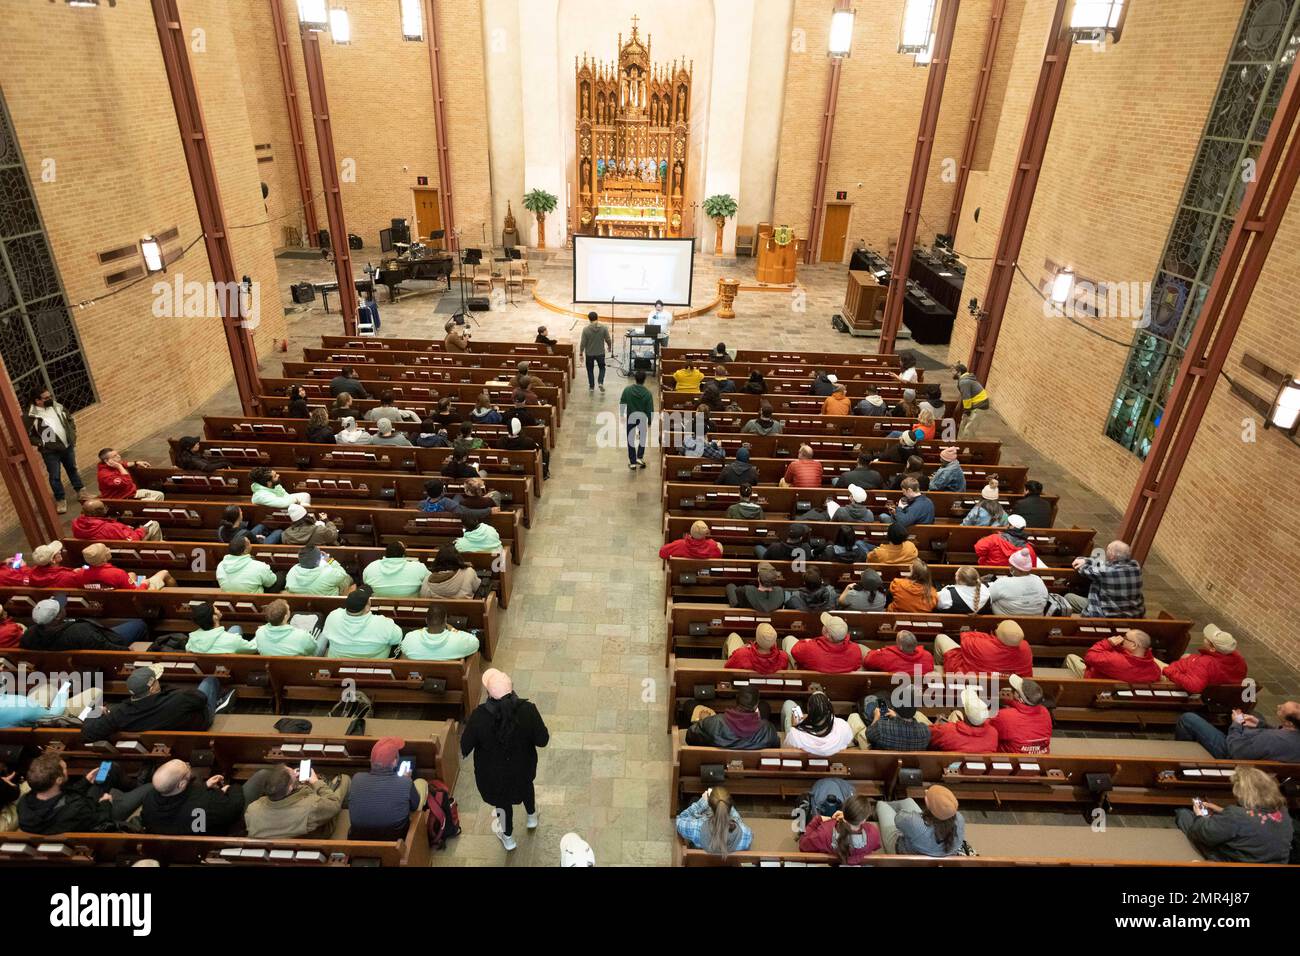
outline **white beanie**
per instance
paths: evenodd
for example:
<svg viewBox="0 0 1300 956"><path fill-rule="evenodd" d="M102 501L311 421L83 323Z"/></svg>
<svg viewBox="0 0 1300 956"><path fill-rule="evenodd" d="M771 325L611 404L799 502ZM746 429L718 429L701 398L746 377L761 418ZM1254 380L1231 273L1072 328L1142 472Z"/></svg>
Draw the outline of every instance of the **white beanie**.
<svg viewBox="0 0 1300 956"><path fill-rule="evenodd" d="M287 509L287 513L290 519L295 522L303 519L307 515L307 511L302 505L295 502L289 505Z"/></svg>
<svg viewBox="0 0 1300 956"><path fill-rule="evenodd" d="M851 497L854 502L860 504L866 501L867 497L867 492L862 488L855 484L851 484L848 489Z"/></svg>

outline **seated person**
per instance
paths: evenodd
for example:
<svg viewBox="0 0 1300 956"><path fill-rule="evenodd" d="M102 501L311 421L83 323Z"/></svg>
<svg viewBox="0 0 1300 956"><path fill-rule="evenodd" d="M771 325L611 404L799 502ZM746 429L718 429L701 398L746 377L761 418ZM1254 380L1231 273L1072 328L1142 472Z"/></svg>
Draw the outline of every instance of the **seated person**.
<svg viewBox="0 0 1300 956"><path fill-rule="evenodd" d="M276 573L269 564L251 557L249 538L241 534L235 536L227 546L227 553L219 563L215 573L219 587L222 591L238 593L262 593L268 589L275 591L278 581Z"/></svg>
<svg viewBox="0 0 1300 956"><path fill-rule="evenodd" d="M884 486L889 490L901 490L902 482L909 478L915 479L918 483L920 490L924 492L929 490L929 478L925 470L926 466L923 458L915 454L909 454L904 458L902 470L890 477Z"/></svg>
<svg viewBox="0 0 1300 956"><path fill-rule="evenodd" d="M295 504L305 507L310 506L311 496L306 493L289 493L280 481L280 476L274 469L262 466L251 469L249 474L252 504L279 509L286 509Z"/></svg>
<svg viewBox="0 0 1300 956"><path fill-rule="evenodd" d="M411 631L401 641L401 656L410 659L436 661L459 660L477 653L480 648L479 640L474 635L449 626L447 622L447 611L443 606L435 605L427 610L424 628Z"/></svg>
<svg viewBox="0 0 1300 956"><path fill-rule="evenodd" d="M998 752L999 738L996 726L989 722L989 707L980 696L976 688L968 686L962 691L961 700L962 708L933 722L930 728L930 749L938 751L990 754Z"/></svg>
<svg viewBox="0 0 1300 956"><path fill-rule="evenodd" d="M1052 526L1053 519L1051 503L1042 498L1043 486L1040 482L1033 480L1025 480L1024 485L1025 493L1012 505L1011 512L1024 518L1028 528L1047 528Z"/></svg>
<svg viewBox="0 0 1300 956"><path fill-rule="evenodd" d="M464 421L459 426L458 435L453 444L453 449L460 449L467 453L484 448L486 443L475 434L473 421Z"/></svg>
<svg viewBox="0 0 1300 956"><path fill-rule="evenodd" d="M297 563L286 574L284 593L326 596L344 596L353 589L353 580L346 570L336 561L323 553L315 545L307 545L299 551Z"/></svg>
<svg viewBox="0 0 1300 956"><path fill-rule="evenodd" d="M117 788L97 786L92 782L98 768L93 768L83 776L70 779L67 766L59 751L47 749L32 760L26 772L28 791L19 798L17 806L18 829L25 833L45 835L78 832L110 832L118 829L140 806L150 788L147 784L125 792Z"/></svg>
<svg viewBox="0 0 1300 956"><path fill-rule="evenodd" d="M789 664L788 658L784 651L777 646L777 632L770 623L762 622L756 626L754 642L745 642L739 634L733 633L728 636L724 645L723 654L726 660L724 667L728 669L748 670L763 674L771 674L787 668Z"/></svg>
<svg viewBox="0 0 1300 956"><path fill-rule="evenodd" d="M396 622L382 615L372 613L370 605L371 591L364 585L354 590L347 596L344 607L332 610L326 618L322 632L329 644L327 656L331 658L358 659L383 659L392 656L392 649L401 643L403 634Z"/></svg>
<svg viewBox="0 0 1300 956"><path fill-rule="evenodd" d="M340 540L340 530L338 525L330 521L325 513L312 514L303 505L295 503L289 505L286 511L291 523L282 532L281 542L286 545L307 546L328 546L338 544Z"/></svg>
<svg viewBox="0 0 1300 956"><path fill-rule="evenodd" d="M676 832L694 848L705 850L725 859L728 853L748 850L752 844L753 834L734 806L729 792L720 786L714 786L704 792L700 799L679 813L676 819Z"/></svg>
<svg viewBox="0 0 1300 956"><path fill-rule="evenodd" d="M484 480L477 476L465 480L464 487L464 494L461 499L461 509L468 511L490 514L501 510L501 493L496 491L489 491Z"/></svg>
<svg viewBox="0 0 1300 956"><path fill-rule="evenodd" d="M150 467L150 463L144 460L124 461L120 451L110 447L101 449L98 454L97 479L101 499L129 499L145 501L164 501L164 494L160 491L139 488L129 469Z"/></svg>
<svg viewBox="0 0 1300 956"><path fill-rule="evenodd" d="M760 504L753 499L753 490L750 484L742 484L738 490L738 500L729 507L725 514L726 518L736 520L761 520L765 516Z"/></svg>
<svg viewBox="0 0 1300 956"><path fill-rule="evenodd" d="M1049 754L1053 723L1051 711L1044 703L1045 695L1040 685L1034 680L1012 674L1007 678L1013 692L1011 699L1003 701L990 722L998 732L999 741L998 752L1028 755Z"/></svg>
<svg viewBox="0 0 1300 956"><path fill-rule="evenodd" d="M830 698L823 691L817 690L809 694L807 701L807 714L794 700L786 700L782 705L781 718L784 735L783 746L800 750L818 756L830 756L850 747L853 742L853 733L848 724L843 718L835 716Z"/></svg>
<svg viewBox="0 0 1300 956"><path fill-rule="evenodd" d="M1072 593L1066 596L1077 613L1087 617L1141 618L1145 616L1142 568L1133 557L1130 546L1122 541L1112 541L1105 547L1104 558L1082 557L1074 559L1072 565L1077 575L1088 582L1087 597Z"/></svg>
<svg viewBox="0 0 1300 956"><path fill-rule="evenodd" d="M1031 567L1037 567L1038 557L1034 548L1029 542L1025 527L1024 519L1018 515L1010 515L1007 520L1007 526L976 541L974 548L979 566L1006 566L1011 556L1022 549L1028 551L1032 561Z"/></svg>
<svg viewBox="0 0 1300 956"><path fill-rule="evenodd" d="M988 673L1017 674L1023 677L1032 676L1033 668L1032 649L1024 637L1023 628L1014 620L1003 620L998 624L994 633L967 631L961 634L960 644L943 634L936 635L934 645L936 658L947 673Z"/></svg>
<svg viewBox="0 0 1300 956"><path fill-rule="evenodd" d="M933 857L944 857L962 854L965 841L964 819L958 808L958 800L950 789L934 783L926 788L923 808L911 798L895 801L877 801L876 810L884 852L902 855L921 855Z"/></svg>
<svg viewBox="0 0 1300 956"><path fill-rule="evenodd" d="M932 500L921 492L918 480L914 478L907 478L899 485L903 495L896 501L890 502L887 507L894 523L906 529L918 524L929 524L935 522L935 509Z"/></svg>
<svg viewBox="0 0 1300 956"><path fill-rule="evenodd" d="M891 409L875 387L868 386L867 395L853 406L852 415L867 417L890 417Z"/></svg>
<svg viewBox="0 0 1300 956"><path fill-rule="evenodd" d="M478 592L483 582L473 565L461 558L458 551L453 547L443 546L436 554L429 574L421 587L420 596L427 598L462 599L474 597Z"/></svg>
<svg viewBox="0 0 1300 956"><path fill-rule="evenodd" d="M451 443L445 429L441 428L432 418L422 419L420 429L413 443L416 447L437 448L450 447Z"/></svg>
<svg viewBox="0 0 1300 956"><path fill-rule="evenodd" d="M341 445L371 445L373 438L372 433L366 428L359 425L353 416L343 416L340 421L341 429L334 437L335 443Z"/></svg>
<svg viewBox="0 0 1300 956"><path fill-rule="evenodd" d="M416 422L420 420L420 416L413 411L399 408L395 404L395 393L391 390L386 390L380 394L379 405L366 412L364 416L365 421L377 423L382 419L388 419L392 422Z"/></svg>
<svg viewBox="0 0 1300 956"><path fill-rule="evenodd" d="M350 778L343 774L331 784L321 780L313 768L309 780L299 781L297 770L280 764L268 769L259 781L263 795L246 806L244 817L248 837L255 839L272 839L325 838L331 834L349 792Z"/></svg>
<svg viewBox="0 0 1300 956"><path fill-rule="evenodd" d="M213 775L202 781L196 780L191 765L180 759L173 759L164 763L154 771L151 783L141 805L141 822L145 833L180 836L200 835L209 836L228 836L237 825L242 825L245 807L243 788L230 786L222 775Z"/></svg>
<svg viewBox="0 0 1300 956"><path fill-rule="evenodd" d="M855 795L845 802L842 810L837 811L830 817L813 814L799 840L799 848L801 852L822 853L838 857L840 865L853 866L861 865L870 854L880 849L882 844L878 825L868 821L871 809L871 801L865 797Z"/></svg>
<svg viewBox="0 0 1300 956"><path fill-rule="evenodd" d="M385 550L385 556L372 562L365 567L362 576L363 582L375 595L413 597L419 595L430 572L421 560L407 559L405 545L399 541L389 543Z"/></svg>
<svg viewBox="0 0 1300 956"><path fill-rule="evenodd" d="M781 584L782 575L771 563L764 561L757 565L757 585L744 585L739 587L730 581L726 586L726 593L729 607L743 607L765 612L775 611L784 606L788 594Z"/></svg>
<svg viewBox="0 0 1300 956"><path fill-rule="evenodd" d="M201 439L196 436L184 436L177 440L175 460L178 467L188 472L207 474L233 467L231 462L221 456L209 457L204 454L201 447Z"/></svg>
<svg viewBox="0 0 1300 956"><path fill-rule="evenodd" d="M842 383L836 383L832 394L825 398L821 411L821 415L836 416L846 416L851 414L852 404L847 395L846 386Z"/></svg>
<svg viewBox="0 0 1300 956"><path fill-rule="evenodd" d="M488 521L482 521L472 513L462 515L463 535L455 540L454 546L457 551L471 553L494 553L502 551L502 543L498 532Z"/></svg>
<svg viewBox="0 0 1300 956"><path fill-rule="evenodd" d="M822 556L827 560L847 564L855 564L865 561L868 550L868 546L865 540L859 538L853 526L849 524L841 524L837 530L835 540ZM836 509L836 517L846 509Z"/></svg>
<svg viewBox="0 0 1300 956"><path fill-rule="evenodd" d="M987 613L1008 616L1038 616L1045 613L1049 600L1049 592L1043 579L1033 573L1036 558L1028 547L1011 554L1008 559L1010 570L1008 575L996 577L989 583Z"/></svg>
<svg viewBox="0 0 1300 956"><path fill-rule="evenodd" d="M82 739L89 742L111 739L120 732L141 732L171 730L184 731L204 731L210 727L215 716L229 708L237 695L234 689L222 695L217 677L206 677L194 688L164 687L159 680L162 664L133 668L126 682L129 697L125 701L102 705L100 715L87 718L82 725Z"/></svg>
<svg viewBox="0 0 1300 956"><path fill-rule="evenodd" d="M894 645L875 649L867 653L863 662L863 669L867 671L885 672L893 674L922 675L929 673L935 669L934 659L931 652L920 646L914 633L908 630L898 630Z"/></svg>
<svg viewBox="0 0 1300 956"><path fill-rule="evenodd" d="M928 565L919 558L912 562L908 576L900 575L890 582L890 610L894 612L928 612L934 609L937 601L937 594L933 586Z"/></svg>
<svg viewBox="0 0 1300 956"><path fill-rule="evenodd" d="M673 382L675 391L679 392L696 394L700 393L700 386L705 377L703 372L696 366L694 360L688 357L684 361L684 367L672 373L669 377Z"/></svg>
<svg viewBox="0 0 1300 956"><path fill-rule="evenodd" d="M466 459L472 449L461 445L458 439L451 454L444 462L440 472L440 476L454 481L463 480L469 478L480 477L478 469Z"/></svg>
<svg viewBox="0 0 1300 956"><path fill-rule="evenodd" d="M328 641L322 636L318 637L292 623L290 606L285 600L274 600L265 606L263 611L266 622L256 630L254 641L261 656L324 656Z"/></svg>
<svg viewBox="0 0 1300 956"><path fill-rule="evenodd" d="M143 581L111 563L111 551L107 545L98 542L85 546L82 550L82 558L88 566L83 573L82 587L94 590L134 590L139 589L156 590L175 585L175 580L167 570L160 570L149 577L139 576Z"/></svg>
<svg viewBox="0 0 1300 956"><path fill-rule="evenodd" d="M545 326L539 326L535 340L535 344L546 345L549 351L552 355L554 347L558 344L558 340L549 337L547 327Z"/></svg>
<svg viewBox="0 0 1300 956"><path fill-rule="evenodd" d="M849 628L845 619L824 612L819 617L823 627L822 634L815 638L798 640L791 636L784 639L782 648L790 657L795 668L826 673L849 673L860 669L863 655L860 646L848 639Z"/></svg>
<svg viewBox="0 0 1300 956"><path fill-rule="evenodd" d="M782 433L784 421L775 419L773 408L768 402L761 402L758 417L745 422L741 429L742 434L777 435Z"/></svg>
<svg viewBox="0 0 1300 956"><path fill-rule="evenodd" d="M853 484L866 490L876 490L883 487L884 481L879 471L871 467L872 459L870 453L860 453L854 468L836 477L832 483L835 488L847 488Z"/></svg>
<svg viewBox="0 0 1300 956"><path fill-rule="evenodd" d="M805 611L829 611L835 609L839 595L832 586L824 582L820 571L814 567L810 567L803 573L803 586L799 589L787 593L785 604L786 609Z"/></svg>
<svg viewBox="0 0 1300 956"><path fill-rule="evenodd" d="M849 714L848 722L858 748L897 751L924 751L930 747L930 726L916 719L918 710L914 703L916 697L915 690L904 685L891 692L891 701L876 695L868 695L862 700L860 713Z"/></svg>
<svg viewBox="0 0 1300 956"><path fill-rule="evenodd" d="M1294 827L1287 800L1274 777L1257 767L1239 766L1232 775L1232 791L1237 803L1226 808L1207 801L1199 801L1203 814L1196 809L1178 808L1175 821L1201 854L1211 861L1246 863L1288 863L1290 858Z"/></svg>
<svg viewBox="0 0 1300 956"><path fill-rule="evenodd" d="M940 449L940 465L929 477L929 490L936 492L966 492L966 479L958 457L958 448L950 446Z"/></svg>
<svg viewBox="0 0 1300 956"><path fill-rule="evenodd" d="M945 613L962 614L975 614L983 612L990 603L991 597L990 588L983 585L978 570L973 567L966 566L958 569L954 576L955 583L947 586L939 590L934 610Z"/></svg>
<svg viewBox="0 0 1300 956"><path fill-rule="evenodd" d="M346 393L355 399L368 399L370 395L360 380L360 376L352 366L346 366L341 369L340 374L332 379L330 383L330 394L337 397Z"/></svg>
<svg viewBox="0 0 1300 956"><path fill-rule="evenodd" d="M316 408L311 411L305 434L306 441L315 444L335 444L335 434L329 420L328 414L324 408Z"/></svg>
<svg viewBox="0 0 1300 956"><path fill-rule="evenodd" d="M1217 759L1266 760L1290 763L1300 763L1300 704L1295 701L1285 701L1276 708L1277 725L1273 726L1253 714L1247 714L1239 709L1233 711L1227 734L1221 731L1199 714L1189 711L1181 714L1175 728L1175 738L1179 740L1196 740Z"/></svg>
<svg viewBox="0 0 1300 956"><path fill-rule="evenodd" d="M1239 685L1247 675L1247 665L1238 648L1234 636L1209 623L1203 630L1203 642L1196 652L1187 654L1170 664L1157 661L1164 679L1172 682L1189 693L1200 693L1208 687L1218 685Z"/></svg>
<svg viewBox="0 0 1300 956"><path fill-rule="evenodd" d="M801 522L796 522L788 525L785 539L768 546L760 545L754 546L754 555L759 558L764 558L770 561L783 560L816 560L825 548L825 542L820 539L813 539L810 526ZM717 556L721 556L721 545Z"/></svg>
<svg viewBox="0 0 1300 956"><path fill-rule="evenodd" d="M711 378L710 380L716 387L721 394L732 393L736 391L736 387L729 377L729 373L724 364L715 364L712 369Z"/></svg>
<svg viewBox="0 0 1300 956"><path fill-rule="evenodd" d="M720 472L716 484L731 486L750 486L761 482L759 471L750 463L750 450L743 446L737 450L735 458L724 466Z"/></svg>
<svg viewBox="0 0 1300 956"><path fill-rule="evenodd" d="M21 639L26 630L26 626L12 618L4 608L0 605L0 648L20 646Z"/></svg>
<svg viewBox="0 0 1300 956"><path fill-rule="evenodd" d="M823 486L824 466L820 461L814 458L814 451L810 445L803 444L798 449L797 458L789 464L779 483L781 487L808 488L816 488Z"/></svg>
<svg viewBox="0 0 1300 956"><path fill-rule="evenodd" d="M444 482L438 479L431 479L424 483L425 498L417 505L419 510L428 513L456 513L460 507L460 496L448 496L445 491Z"/></svg>
<svg viewBox="0 0 1300 956"><path fill-rule="evenodd" d="M371 749L369 771L358 774L352 778L347 797L350 827L347 839L354 840L391 841L404 839L410 826L410 815L422 807L428 797L428 782L422 779L413 779L410 767L405 774L398 772L405 741L400 737L391 736L379 739Z"/></svg>
<svg viewBox="0 0 1300 956"><path fill-rule="evenodd" d="M82 540L118 540L135 541L144 540L155 541L162 540L161 526L157 521L149 520L136 527L131 526L115 520L109 516L107 507L101 499L88 499L82 503L81 514L72 521L71 529L74 536Z"/></svg>
<svg viewBox="0 0 1300 956"><path fill-rule="evenodd" d="M879 572L865 567L857 581L847 585L840 595L837 602L838 606L848 611L883 611L888 598Z"/></svg>
<svg viewBox="0 0 1300 956"><path fill-rule="evenodd" d="M685 735L685 743L690 746L702 746L744 750L755 750L779 747L780 742L777 732L760 711L758 691L753 686L746 685L736 688L735 706L720 714L705 706L696 706L692 713L692 722Z"/></svg>
<svg viewBox="0 0 1300 956"><path fill-rule="evenodd" d="M512 409L509 419L509 433L498 441L497 447L503 450L528 451L540 450L542 461L544 480L549 478L550 452L551 451L523 433L523 428L530 424L537 424L530 414L525 418L520 408Z"/></svg>
<svg viewBox="0 0 1300 956"><path fill-rule="evenodd" d="M897 523L890 523L886 530L886 543L878 546L868 553L867 561L874 564L911 565L919 556L919 551L911 540L907 528Z"/></svg>
<svg viewBox="0 0 1300 956"><path fill-rule="evenodd" d="M1123 635L1116 635L1097 641L1082 658L1074 654L1067 655L1063 662L1075 677L1116 680L1132 684L1153 683L1161 680L1161 670L1151 654L1151 638L1146 632L1131 628Z"/></svg>
<svg viewBox="0 0 1300 956"><path fill-rule="evenodd" d="M710 536L710 529L708 524L700 519L692 523L690 531L679 540L667 543L660 548L658 553L661 560L673 557L685 557L698 560L720 558L724 555L722 546Z"/></svg>
<svg viewBox="0 0 1300 956"><path fill-rule="evenodd" d="M981 492L980 500L966 512L961 522L962 526L978 526L1007 527L1010 522L1010 516L1003 507L1000 500L1000 493L996 479L990 479Z"/></svg>
<svg viewBox="0 0 1300 956"><path fill-rule="evenodd" d="M503 420L500 411L492 402L488 392L484 391L479 393L476 403L470 414L470 421L477 424L487 424L492 425L501 424Z"/></svg>
<svg viewBox="0 0 1300 956"><path fill-rule="evenodd" d="M37 546L32 553L32 560L27 570L30 586L40 588L77 589L84 587L85 570L80 568L73 569L63 566L64 549L61 541L57 541Z"/></svg>
<svg viewBox="0 0 1300 956"><path fill-rule="evenodd" d="M95 620L67 618L62 601L54 599L43 599L36 604L32 612L32 625L23 632L19 645L24 649L44 651L105 650L129 650L132 643L148 639L148 627L141 619L129 619L111 628L103 626Z"/></svg>
<svg viewBox="0 0 1300 956"><path fill-rule="evenodd" d="M74 695L70 695L71 684L70 680L66 685L55 688L49 683L43 683L25 695L21 693L0 693L0 728L36 726L37 722L49 718L66 716L76 718L88 707L95 707L102 699L102 691L95 687ZM0 689L14 684L6 682Z"/></svg>
<svg viewBox="0 0 1300 956"><path fill-rule="evenodd" d="M411 447L412 443L403 432L397 431L389 418L380 418L376 424L377 430L376 434L371 438L370 445L377 446Z"/></svg>
<svg viewBox="0 0 1300 956"><path fill-rule="evenodd" d="M238 505L229 505L223 509L222 517L217 530L217 539L223 543L229 544L237 535L246 535L254 544L276 544L281 542L282 530L269 531L264 524L253 525L244 518L242 508Z"/></svg>
<svg viewBox="0 0 1300 956"><path fill-rule="evenodd" d="M234 625L228 628L221 626L222 615L219 608L207 602L202 602L192 606L191 613L197 629L190 632L185 648L187 652L198 654L258 654L256 642L244 639L240 625Z"/></svg>

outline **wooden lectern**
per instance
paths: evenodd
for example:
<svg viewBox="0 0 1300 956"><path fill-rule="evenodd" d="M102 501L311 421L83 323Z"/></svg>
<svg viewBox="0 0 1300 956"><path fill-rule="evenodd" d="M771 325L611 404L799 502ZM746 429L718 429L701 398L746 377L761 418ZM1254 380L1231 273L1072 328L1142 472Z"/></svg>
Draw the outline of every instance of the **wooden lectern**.
<svg viewBox="0 0 1300 956"><path fill-rule="evenodd" d="M774 230L771 224L765 223L759 225L757 245L758 251L758 260L756 275L758 282L766 284L789 285L796 282L797 264L806 246L806 240L796 238L784 246L777 245L773 237Z"/></svg>
<svg viewBox="0 0 1300 956"><path fill-rule="evenodd" d="M883 310L887 287L880 285L872 273L865 270L850 270L844 306L844 318L853 334L863 334L880 329L881 321L877 313Z"/></svg>

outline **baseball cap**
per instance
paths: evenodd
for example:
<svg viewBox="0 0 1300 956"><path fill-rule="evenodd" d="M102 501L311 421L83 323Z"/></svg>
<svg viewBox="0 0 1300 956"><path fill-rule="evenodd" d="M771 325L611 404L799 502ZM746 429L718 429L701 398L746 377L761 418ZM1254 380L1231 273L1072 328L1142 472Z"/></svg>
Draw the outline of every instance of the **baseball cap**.
<svg viewBox="0 0 1300 956"><path fill-rule="evenodd" d="M1041 686L1035 681L1031 679L1026 679L1016 673L1008 676L1008 682L1022 700L1031 706L1035 706L1041 703L1044 695Z"/></svg>
<svg viewBox="0 0 1300 956"><path fill-rule="evenodd" d="M866 490L855 484L850 484L848 490L853 501L860 504L866 501L867 495Z"/></svg>
<svg viewBox="0 0 1300 956"><path fill-rule="evenodd" d="M966 722L974 726L980 726L988 719L989 713L988 705L982 700L976 688L967 686L963 691L960 698Z"/></svg>
<svg viewBox="0 0 1300 956"><path fill-rule="evenodd" d="M301 504L293 503L287 509L287 514L292 521L299 521L307 515L307 511Z"/></svg>
<svg viewBox="0 0 1300 956"><path fill-rule="evenodd" d="M35 566L43 566L50 565L63 550L62 542L57 541L56 541L36 547L33 552L33 562Z"/></svg>
<svg viewBox="0 0 1300 956"><path fill-rule="evenodd" d="M1023 628L1015 620L1004 620L998 624L995 632L996 636L1005 644L1013 646L1018 645L1024 638Z"/></svg>
<svg viewBox="0 0 1300 956"><path fill-rule="evenodd" d="M386 736L377 741L372 748L370 755L370 762L372 766L383 767L388 767L396 764L401 750L404 745L404 738L395 736Z"/></svg>
<svg viewBox="0 0 1300 956"><path fill-rule="evenodd" d="M596 865L593 851L590 845L577 834L573 832L568 832L562 837L560 845L561 867L592 867Z"/></svg>
<svg viewBox="0 0 1300 956"><path fill-rule="evenodd" d="M1224 631L1214 624L1207 624L1203 630L1203 635L1219 653L1231 653L1237 649L1237 642L1231 633Z"/></svg>
<svg viewBox="0 0 1300 956"><path fill-rule="evenodd" d="M44 599L36 604L32 613L32 619L34 623L40 625L49 624L57 618L61 609L60 603L52 599Z"/></svg>
<svg viewBox="0 0 1300 956"><path fill-rule="evenodd" d="M847 636L849 628L847 623L843 618L833 615L828 612L823 612L820 617L820 621L827 635L834 641L841 641Z"/></svg>
<svg viewBox="0 0 1300 956"><path fill-rule="evenodd" d="M345 607L348 612L357 613L364 610L372 595L371 588L364 586L357 588L348 595L345 601Z"/></svg>
<svg viewBox="0 0 1300 956"><path fill-rule="evenodd" d="M127 678L127 688L132 697L140 697L145 695L153 684L157 681L157 675L152 666L136 667Z"/></svg>

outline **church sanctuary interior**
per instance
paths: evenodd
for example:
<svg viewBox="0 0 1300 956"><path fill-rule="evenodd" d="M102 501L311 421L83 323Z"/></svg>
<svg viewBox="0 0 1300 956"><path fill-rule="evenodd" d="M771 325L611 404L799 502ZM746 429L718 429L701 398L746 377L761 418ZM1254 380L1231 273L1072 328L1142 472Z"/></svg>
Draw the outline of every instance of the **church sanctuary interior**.
<svg viewBox="0 0 1300 956"><path fill-rule="evenodd" d="M402 869L602 867L670 871L882 867L894 878L979 880L969 868L1092 875L1106 920L1133 912L1116 889L1151 867L1206 889L1273 881L1300 858L1300 640L1289 595L1300 573L1300 518L1291 493L1300 456L1300 194L1299 0L0 0L0 863L67 886L107 868L286 870L390 869L395 892L427 894ZM1226 893L1194 910L1198 918L1228 916ZM205 881L206 892L245 893L230 875Z"/></svg>

